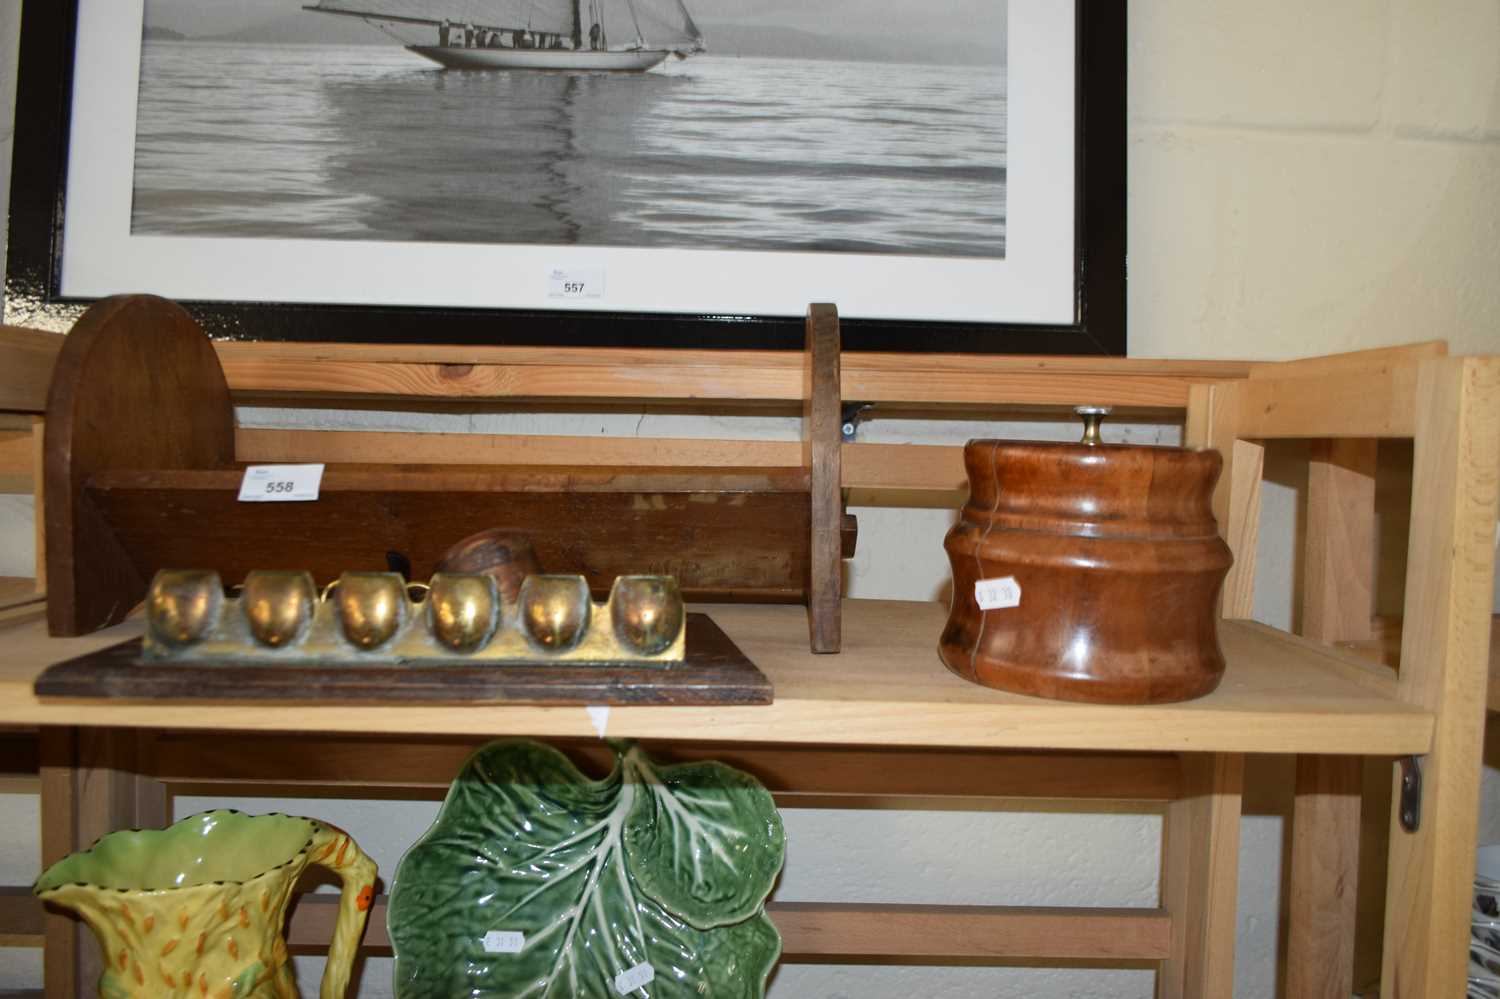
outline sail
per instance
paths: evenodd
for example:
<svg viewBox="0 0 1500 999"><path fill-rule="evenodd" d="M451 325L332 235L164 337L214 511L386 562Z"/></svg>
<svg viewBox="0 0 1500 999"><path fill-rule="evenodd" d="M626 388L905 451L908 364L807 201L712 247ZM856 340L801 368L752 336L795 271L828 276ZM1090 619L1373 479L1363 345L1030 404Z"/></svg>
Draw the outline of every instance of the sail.
<svg viewBox="0 0 1500 999"><path fill-rule="evenodd" d="M639 40L646 48L677 50L685 53L700 51L704 48L702 35L681 0L595 0L594 10L603 14L602 25L607 34L611 48L630 47ZM585 6L585 22L590 16Z"/></svg>
<svg viewBox="0 0 1500 999"><path fill-rule="evenodd" d="M573 28L574 0L436 0L317 0L305 9L334 14L344 14L394 22L438 24L446 20L458 25L469 25L495 30L525 29L530 31L570 35Z"/></svg>
<svg viewBox="0 0 1500 999"><path fill-rule="evenodd" d="M576 10L580 18L580 39L587 39L592 24L599 24L605 48L616 49L632 48L669 49L685 53L703 50L702 35L680 0L484 0L315 0L304 9L333 14L343 14L396 23L469 25L498 31L523 30L573 37Z"/></svg>

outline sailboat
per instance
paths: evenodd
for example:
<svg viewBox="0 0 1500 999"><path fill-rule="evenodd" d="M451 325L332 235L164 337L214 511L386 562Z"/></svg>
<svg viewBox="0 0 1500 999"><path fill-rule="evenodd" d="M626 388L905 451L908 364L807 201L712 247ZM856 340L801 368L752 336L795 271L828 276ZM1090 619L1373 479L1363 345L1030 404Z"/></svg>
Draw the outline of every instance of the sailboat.
<svg viewBox="0 0 1500 999"><path fill-rule="evenodd" d="M681 0L589 0L585 8L583 0L319 0L302 8L316 13L359 17L402 43L408 50L451 69L510 69L646 71L674 55L683 58L705 49L703 37ZM414 29L426 36L415 41L410 37ZM611 45L611 38L629 41Z"/></svg>

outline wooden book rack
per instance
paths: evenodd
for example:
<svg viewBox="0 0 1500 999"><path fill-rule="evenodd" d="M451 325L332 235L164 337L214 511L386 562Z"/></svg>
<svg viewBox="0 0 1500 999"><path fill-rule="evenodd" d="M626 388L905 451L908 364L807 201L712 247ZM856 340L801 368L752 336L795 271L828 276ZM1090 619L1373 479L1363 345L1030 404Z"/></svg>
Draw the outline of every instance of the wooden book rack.
<svg viewBox="0 0 1500 999"><path fill-rule="evenodd" d="M245 464L236 461L233 405L214 346L185 309L157 296L127 296L100 301L79 320L62 346L48 399L44 464L49 629L53 635L77 635L121 621L141 599L158 568L214 568L231 585L252 569L307 568L321 585L346 570L386 569L388 551L407 557L415 580L425 580L448 545L484 527L504 527L529 536L544 571L582 573L600 599L617 576L636 573L674 574L688 600L804 603L809 609L811 648L817 652L838 652L842 558L852 556L856 525L844 514L840 485L839 327L833 306L813 306L807 318L803 462L799 468L748 468L442 465L408 463L329 465L316 502L242 503L237 498Z"/></svg>

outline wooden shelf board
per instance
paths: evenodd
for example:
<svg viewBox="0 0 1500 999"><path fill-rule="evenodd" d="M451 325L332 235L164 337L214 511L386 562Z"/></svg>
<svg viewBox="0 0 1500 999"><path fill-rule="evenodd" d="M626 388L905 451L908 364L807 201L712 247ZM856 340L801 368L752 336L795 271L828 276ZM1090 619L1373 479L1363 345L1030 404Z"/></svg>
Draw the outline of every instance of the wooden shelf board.
<svg viewBox="0 0 1500 999"><path fill-rule="evenodd" d="M936 603L846 601L844 653L820 657L808 652L805 610L783 605L700 605L775 683L775 704L755 707L615 707L608 718L608 736L734 742L1211 752L1263 752L1389 755L1424 754L1432 742L1432 715L1394 700L1392 681L1354 654L1322 647L1250 622L1225 622L1220 634L1230 669L1222 686L1208 697L1178 705L1131 707L1071 704L1009 694L973 685L947 672L934 651L946 612ZM593 722L583 707L479 706L284 706L273 712L238 705L133 703L64 700L38 701L30 684L44 666L141 633L135 621L80 638L49 639L41 622L28 621L0 630L8 654L0 662L0 724L301 731L595 737Z"/></svg>
<svg viewBox="0 0 1500 999"><path fill-rule="evenodd" d="M32 602L44 597L38 591L36 578L30 577L0 576L0 610Z"/></svg>
<svg viewBox="0 0 1500 999"><path fill-rule="evenodd" d="M35 475L37 468L36 441L29 425L24 428L0 428L0 494L33 494L35 487ZM33 418L25 417L28 422Z"/></svg>
<svg viewBox="0 0 1500 999"><path fill-rule="evenodd" d="M770 903L766 910L783 938L783 960L881 957L963 961L1020 959L1087 960L1104 963L1161 960L1170 953L1171 916L1161 909L1069 908L841 903ZM324 951L331 936L337 901L336 894L303 895L291 919L287 943L294 950ZM375 901L360 949L388 955L392 950L386 930L386 898Z"/></svg>
<svg viewBox="0 0 1500 999"><path fill-rule="evenodd" d="M391 456L420 454L429 474L459 466L492 471L494 466L538 466L531 474L556 476L552 466L672 466L697 469L700 475L710 469L736 469L748 476L752 469L801 466L802 442L658 438L302 430L240 428L236 430L236 459L244 463L319 462L330 464L329 473L371 472ZM887 489L938 494L949 509L960 505L967 490L962 446L850 443L841 447L841 484L848 489Z"/></svg>
<svg viewBox="0 0 1500 999"><path fill-rule="evenodd" d="M784 939L785 958L875 957L900 956L928 959L1008 959L1025 958L1108 962L1162 960L1170 953L1171 916L1162 909L974 906L846 903L771 902L766 908ZM338 894L308 894L300 896L291 916L287 937L292 950L326 952L337 913ZM41 946L43 911L26 887L0 887L0 940L11 946ZM386 927L387 899L382 895L374 901L360 949L367 953L390 954L391 946Z"/></svg>
<svg viewBox="0 0 1500 999"><path fill-rule="evenodd" d="M590 465L581 467L404 464L380 466L333 466L321 479L319 492L363 492L393 490L409 493L584 492L613 493L686 493L704 491L737 492L807 492L808 472L800 467L722 467L698 469ZM88 485L95 492L167 490L223 491L237 493L244 475L243 467L220 469L112 469L93 474Z"/></svg>
<svg viewBox="0 0 1500 999"><path fill-rule="evenodd" d="M41 904L37 902L29 887L0 885L0 947L41 947L43 932L43 910Z"/></svg>
<svg viewBox="0 0 1500 999"><path fill-rule="evenodd" d="M145 593L145 583L159 568L205 565L203 552L215 552L208 564L231 586L254 569L287 566L309 570L321 585L347 570L384 570L383 552L397 551L408 557L414 579L427 580L450 545L484 525L500 525L527 536L541 566L581 570L601 597L619 576L644 572L675 576L686 599L805 602L814 534L811 519L809 471L801 467L633 468L593 464L570 467L421 465L331 466L323 476L318 503L247 503L237 500L243 473L234 469L109 469L91 475L83 501L110 530L109 545L100 540L98 551L122 550L140 586L98 595L69 631L121 619L126 608ZM92 562L75 584L78 593L98 572ZM834 546L843 541L837 520L829 523Z"/></svg>
<svg viewBox="0 0 1500 999"><path fill-rule="evenodd" d="M487 346L233 343L215 344L231 390L238 398L298 396L309 399L407 398L452 399L545 399L764 400L801 401L803 388L801 352L497 347ZM1233 361L1182 361L1118 358L963 355L909 355L857 352L842 356L841 397L870 402L973 404L1074 405L1082 398L1098 404L1177 409L1185 407L1189 383L1246 377L1252 365Z"/></svg>
<svg viewBox="0 0 1500 999"><path fill-rule="evenodd" d="M1399 666L1402 640L1402 619L1377 617L1372 624L1372 638L1363 641L1338 643L1341 647L1372 661L1381 663L1394 670ZM1487 707L1489 712L1500 712L1500 615L1492 615L1491 622L1487 692Z"/></svg>
<svg viewBox="0 0 1500 999"><path fill-rule="evenodd" d="M10 624L26 620L33 620L45 613L45 593L39 589L35 577L0 577L0 629Z"/></svg>
<svg viewBox="0 0 1500 999"><path fill-rule="evenodd" d="M60 334L10 326L0 325L0 397L0 411L40 413L45 410L47 393L53 367L64 337Z"/></svg>
<svg viewBox="0 0 1500 999"><path fill-rule="evenodd" d="M1150 812L1150 803L1171 802L1183 797L1181 755L1160 753L1079 752L780 745L675 741L651 744L652 758L670 764L717 760L755 776L781 803L834 800L873 799L953 803L956 799L1044 799L1069 802L1128 803ZM441 797L472 753L491 740L487 736L427 737L325 733L303 734L293 741L263 734L218 731L157 733L152 740L151 773L178 794L197 794L201 788L264 796L317 797L326 793L337 797L353 787L373 798L388 793ZM614 766L614 750L594 739L549 739L550 744L567 754L584 774L603 776Z"/></svg>
<svg viewBox="0 0 1500 999"><path fill-rule="evenodd" d="M39 776L40 764L37 734L34 730L0 729L0 793L11 789L8 785L32 783Z"/></svg>

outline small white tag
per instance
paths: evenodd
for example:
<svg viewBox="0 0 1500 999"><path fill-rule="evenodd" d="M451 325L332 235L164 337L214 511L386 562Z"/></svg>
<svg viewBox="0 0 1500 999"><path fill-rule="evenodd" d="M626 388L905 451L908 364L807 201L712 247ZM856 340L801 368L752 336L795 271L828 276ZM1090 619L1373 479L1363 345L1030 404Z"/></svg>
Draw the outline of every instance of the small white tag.
<svg viewBox="0 0 1500 999"><path fill-rule="evenodd" d="M586 712L600 739L605 738L610 711L610 706L586 706Z"/></svg>
<svg viewBox="0 0 1500 999"><path fill-rule="evenodd" d="M614 988L619 995L624 996L655 980L654 968L648 963L644 962L617 975L614 980Z"/></svg>
<svg viewBox="0 0 1500 999"><path fill-rule="evenodd" d="M602 268L552 268L548 274L548 286L547 297L557 299L598 299L603 297L605 285L605 274Z"/></svg>
<svg viewBox="0 0 1500 999"><path fill-rule="evenodd" d="M238 500L246 502L265 502L310 501L318 499L321 480L325 465L319 464L259 465L247 467L240 489Z"/></svg>
<svg viewBox="0 0 1500 999"><path fill-rule="evenodd" d="M1018 607L1021 601L1021 589L1014 577L1009 576L995 579L977 580L974 587L975 599L981 610L991 610Z"/></svg>
<svg viewBox="0 0 1500 999"><path fill-rule="evenodd" d="M524 934L520 932L491 930L482 939L484 949L487 953L504 954L517 954L522 952L525 944Z"/></svg>

